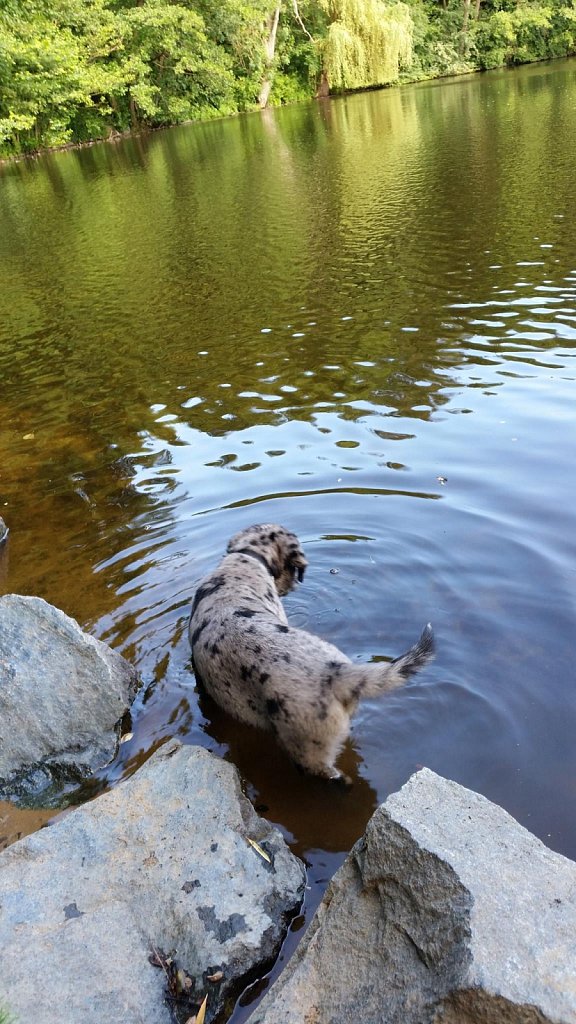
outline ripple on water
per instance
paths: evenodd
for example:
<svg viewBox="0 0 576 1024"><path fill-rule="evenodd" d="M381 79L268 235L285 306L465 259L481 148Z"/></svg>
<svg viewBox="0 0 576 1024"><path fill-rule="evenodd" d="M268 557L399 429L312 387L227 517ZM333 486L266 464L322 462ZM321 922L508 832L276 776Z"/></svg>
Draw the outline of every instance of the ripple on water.
<svg viewBox="0 0 576 1024"><path fill-rule="evenodd" d="M0 332L2 390L0 500L12 532L6 588L46 596L135 660L143 676L129 740L108 773L111 783L129 772L170 735L201 743L238 764L250 794L308 861L315 897L378 803L422 763L499 801L556 848L576 856L573 647L576 618L576 525L573 440L576 319L576 250L569 212L573 203L573 69L559 65L368 95L162 133L140 140L138 152L122 144L66 154L0 173L0 287L6 294ZM298 775L271 739L234 724L196 692L185 629L197 581L216 564L231 534L252 521L283 521L301 536L311 564L303 585L285 602L292 622L331 639L358 662L398 655L431 619L439 646L436 660L403 691L363 706L341 762L356 783L351 793L338 794ZM549 138L565 140L550 162Z"/></svg>

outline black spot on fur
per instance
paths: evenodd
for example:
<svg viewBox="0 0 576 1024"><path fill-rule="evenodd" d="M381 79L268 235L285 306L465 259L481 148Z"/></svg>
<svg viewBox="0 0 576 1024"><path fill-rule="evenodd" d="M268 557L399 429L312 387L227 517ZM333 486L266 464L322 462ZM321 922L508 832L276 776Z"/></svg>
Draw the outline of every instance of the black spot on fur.
<svg viewBox="0 0 576 1024"><path fill-rule="evenodd" d="M338 675L341 673L342 665L341 663L334 661L328 661L327 666L328 670L334 673L334 675Z"/></svg>
<svg viewBox="0 0 576 1024"><path fill-rule="evenodd" d="M268 537L269 541L274 542L276 539L277 535L275 531L273 531L269 533Z"/></svg>
<svg viewBox="0 0 576 1024"><path fill-rule="evenodd" d="M290 628L286 625L280 624L276 624L275 627L278 632L283 633L288 633Z"/></svg>
<svg viewBox="0 0 576 1024"><path fill-rule="evenodd" d="M253 666L249 666L241 665L240 668L240 674L242 681L246 681L252 676L253 672Z"/></svg>
<svg viewBox="0 0 576 1024"><path fill-rule="evenodd" d="M214 643L211 648L211 652L213 655L217 655L220 653L220 649L216 643Z"/></svg>
<svg viewBox="0 0 576 1024"><path fill-rule="evenodd" d="M263 672L262 672L259 679L260 683L263 684L267 681L270 677L269 673Z"/></svg>
<svg viewBox="0 0 576 1024"><path fill-rule="evenodd" d="M224 586L226 581L224 575L220 575L215 577L209 582L197 589L192 606L191 615L193 616L199 604L206 598L212 595Z"/></svg>
<svg viewBox="0 0 576 1024"><path fill-rule="evenodd" d="M278 701L274 699L268 699L266 702L266 710L270 717L273 717L279 714L280 706Z"/></svg>
<svg viewBox="0 0 576 1024"><path fill-rule="evenodd" d="M283 658L282 659L285 663L290 664L291 662L291 657L289 654L285 653L281 656Z"/></svg>
<svg viewBox="0 0 576 1024"><path fill-rule="evenodd" d="M205 618L202 622L190 635L190 643L193 648L195 646L200 636L203 631L209 624L209 619Z"/></svg>
<svg viewBox="0 0 576 1024"><path fill-rule="evenodd" d="M256 613L256 611L252 609L246 608L241 608L243 609L238 609L234 612L234 616L239 617L249 618L253 617Z"/></svg>

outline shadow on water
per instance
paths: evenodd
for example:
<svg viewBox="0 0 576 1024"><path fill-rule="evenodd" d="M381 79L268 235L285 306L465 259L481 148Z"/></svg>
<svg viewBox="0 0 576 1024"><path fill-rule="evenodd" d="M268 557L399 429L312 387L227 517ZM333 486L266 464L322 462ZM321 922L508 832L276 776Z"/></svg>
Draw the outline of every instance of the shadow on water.
<svg viewBox="0 0 576 1024"><path fill-rule="evenodd" d="M500 803L553 848L576 857L576 708L572 683L576 606L573 412L576 345L576 246L573 229L573 168L576 157L573 63L426 84L167 131L0 169L0 376L0 513L11 526L9 559L0 552L0 589L45 597L129 657L144 681L132 711L130 733L115 761L75 797L89 798L126 777L171 736L202 745L238 765L249 795L309 866L305 919L376 806L422 763ZM187 613L197 581L217 563L231 534L254 521L283 521L299 534L311 564L304 585L286 601L289 620L334 642L354 660L396 656L433 620L438 642L438 660L399 694L361 706L341 763L355 785L343 792L300 777L269 738L230 721L195 690L186 635ZM4 805L0 810L2 841L42 823ZM288 939L286 956L298 938L299 919Z"/></svg>

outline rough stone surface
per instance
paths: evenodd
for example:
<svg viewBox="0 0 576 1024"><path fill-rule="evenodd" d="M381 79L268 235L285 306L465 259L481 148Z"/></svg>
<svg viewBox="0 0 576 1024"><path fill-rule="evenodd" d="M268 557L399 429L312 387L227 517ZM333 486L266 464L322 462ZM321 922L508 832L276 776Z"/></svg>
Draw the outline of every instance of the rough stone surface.
<svg viewBox="0 0 576 1024"><path fill-rule="evenodd" d="M365 833L334 878L304 938L287 967L251 1019L251 1024L331 1024L357 1020L365 1024L570 1024L576 1023L576 864L549 850L500 808L476 794L423 769L374 813Z"/></svg>
<svg viewBox="0 0 576 1024"><path fill-rule="evenodd" d="M83 632L75 621L40 598L6 595L0 599L0 794L2 798L41 791L55 780L85 776L110 761L116 752L118 737L116 726L132 700L137 686L137 673L120 655L105 644Z"/></svg>
<svg viewBox="0 0 576 1024"><path fill-rule="evenodd" d="M130 779L92 802L59 818L55 824L17 843L0 855L0 1006L5 1004L22 1024L169 1024L171 1018L163 999L164 974L147 959L152 948L173 953L179 965L196 980L200 994L209 993L207 1022L254 967L276 957L289 915L300 906L305 876L302 864L290 853L278 831L258 816L242 793L236 769L199 747L184 747L173 741L163 747ZM269 864L247 840L254 840L269 854ZM222 981L206 980L222 970Z"/></svg>

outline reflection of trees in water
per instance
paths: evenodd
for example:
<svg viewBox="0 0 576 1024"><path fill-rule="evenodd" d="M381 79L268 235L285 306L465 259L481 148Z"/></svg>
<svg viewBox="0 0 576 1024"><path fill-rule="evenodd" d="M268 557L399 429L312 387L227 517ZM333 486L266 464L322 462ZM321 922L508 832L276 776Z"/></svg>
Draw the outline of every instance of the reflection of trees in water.
<svg viewBox="0 0 576 1024"><path fill-rule="evenodd" d="M146 462L188 444L184 464L193 465L198 438L231 436L212 461L229 457L229 466L245 472L258 466L249 449L240 457L241 431L304 423L316 426L318 446L329 414L348 424L371 419L425 421L448 400L463 363L492 367L509 349L509 325L497 320L503 308L488 305L494 297L512 305L520 255L545 223L551 244L568 247L569 217L553 220L572 200L572 174L561 151L550 164L551 141L569 116L573 94L562 69L533 68L449 84L429 84L162 132L3 169L0 199L0 280L11 292L0 329L2 493L13 528L10 586L50 597L85 621L96 621L137 573L121 553L163 544L177 516L177 477ZM536 287L547 269L522 267L522 279ZM552 332L541 331L538 352L557 344ZM124 457L133 457L138 479L135 485ZM299 457L298 439L281 442ZM548 167L548 188L541 189L541 167ZM265 453L281 448L269 437ZM550 279L561 281L561 262Z"/></svg>
<svg viewBox="0 0 576 1024"><path fill-rule="evenodd" d="M122 458L120 452L138 452L142 447L139 430L131 432L127 424L121 441L111 443L115 424L107 421L106 409L54 402L51 410L15 402L12 408L5 402L6 419L0 431L4 445L2 500L8 502L5 513L12 526L10 569L2 576L2 590L36 594L50 600L85 624L95 621L107 610L123 601L118 589L131 578L114 562L123 553L127 562L138 545L146 545L149 556L164 543L176 514L173 476L163 475L163 467L170 454L157 443L156 450ZM158 486L152 495L133 485L135 466L156 477ZM140 409L141 422L155 423L153 415ZM95 571L100 563L108 561L111 567L103 573Z"/></svg>

